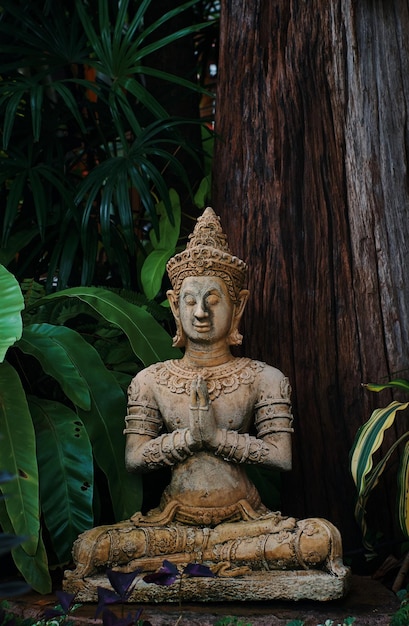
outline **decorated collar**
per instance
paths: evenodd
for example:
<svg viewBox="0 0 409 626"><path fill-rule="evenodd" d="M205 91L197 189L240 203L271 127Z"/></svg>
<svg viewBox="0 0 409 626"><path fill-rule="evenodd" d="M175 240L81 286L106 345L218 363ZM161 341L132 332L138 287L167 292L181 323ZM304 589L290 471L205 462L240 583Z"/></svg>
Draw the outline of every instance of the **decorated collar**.
<svg viewBox="0 0 409 626"><path fill-rule="evenodd" d="M257 374L264 369L265 365L264 363L247 358L236 358L221 365L207 367L193 368L183 364L183 360L172 360L157 364L153 367L153 371L156 382L161 385L167 386L172 393L190 395L192 381L199 375L206 381L210 399L213 400L218 397L222 393L226 394L231 393L239 388L242 384L249 385L253 383Z"/></svg>

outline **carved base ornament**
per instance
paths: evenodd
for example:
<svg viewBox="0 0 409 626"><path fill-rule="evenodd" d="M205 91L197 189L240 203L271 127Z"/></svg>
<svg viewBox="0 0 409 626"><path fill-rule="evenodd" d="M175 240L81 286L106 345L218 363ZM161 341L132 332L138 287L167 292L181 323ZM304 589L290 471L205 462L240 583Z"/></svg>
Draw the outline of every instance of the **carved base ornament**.
<svg viewBox="0 0 409 626"><path fill-rule="evenodd" d="M143 515L137 511L130 520L85 531L73 544L74 569L65 572L64 589L78 594L79 601L96 601L96 587L110 582L101 582L107 567L127 572L138 569L143 573L157 571L165 559L181 567L189 563L203 563L211 568L218 579L191 580L184 587L184 599L204 601L284 598L329 600L344 596L351 572L343 565L340 533L330 522L319 518L300 520L267 510L245 470L246 463L288 471L291 467L291 436L293 432L289 381L279 370L262 362L232 356L230 346L242 342L238 327L249 293L243 289L247 264L231 254L217 216L208 207L197 223L186 249L168 262L168 272L173 288L167 294L178 329L173 344L185 349L183 358L153 365L135 375L128 390L128 412L125 420L126 464L129 471L144 472L170 465L172 476L158 507ZM180 598L173 591L138 581L131 597L134 602L173 601Z"/></svg>

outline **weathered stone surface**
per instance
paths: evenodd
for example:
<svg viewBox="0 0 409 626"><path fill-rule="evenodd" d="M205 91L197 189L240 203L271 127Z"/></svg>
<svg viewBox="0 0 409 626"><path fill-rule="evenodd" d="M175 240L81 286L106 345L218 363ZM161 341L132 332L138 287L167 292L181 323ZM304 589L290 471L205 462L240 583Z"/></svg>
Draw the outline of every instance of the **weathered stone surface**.
<svg viewBox="0 0 409 626"><path fill-rule="evenodd" d="M141 603L186 602L253 601L258 600L262 601L275 599L296 601L310 599L321 601L335 600L344 596L348 591L350 584L350 576L349 572L342 577L336 577L321 571L305 570L301 571L271 572L254 572L250 575L246 575L234 578L184 578L180 586L179 581L169 586L161 586L138 581L130 597L130 602ZM105 576L98 576L91 579L79 580L74 580L64 584L64 589L71 593L76 593L78 602L98 602L97 586L112 589L109 582Z"/></svg>

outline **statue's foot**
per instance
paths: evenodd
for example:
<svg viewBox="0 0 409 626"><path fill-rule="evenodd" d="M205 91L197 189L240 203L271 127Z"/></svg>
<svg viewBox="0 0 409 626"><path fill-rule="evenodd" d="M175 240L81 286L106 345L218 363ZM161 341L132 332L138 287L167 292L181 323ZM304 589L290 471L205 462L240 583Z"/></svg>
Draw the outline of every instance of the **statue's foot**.
<svg viewBox="0 0 409 626"><path fill-rule="evenodd" d="M209 566L213 573L219 577L234 577L246 575L251 573L251 568L245 565L243 566L233 566L230 562L221 562L213 564L209 563L205 563Z"/></svg>
<svg viewBox="0 0 409 626"><path fill-rule="evenodd" d="M299 534L296 546L297 556L301 565L306 569L322 566L331 574L341 577L345 575L349 570L344 565L342 559L342 542L340 533L336 527L327 520L320 518L312 518L298 521Z"/></svg>
<svg viewBox="0 0 409 626"><path fill-rule="evenodd" d="M73 558L76 566L74 570L66 570L64 574L66 579L81 579L96 573L98 564L104 564L109 567L110 545L110 538L108 532L109 527L95 527L81 534L73 544Z"/></svg>
<svg viewBox="0 0 409 626"><path fill-rule="evenodd" d="M146 538L143 530L136 528L128 520L116 524L97 527L82 533L74 543L73 548L73 557L76 568L65 573L65 578L76 579L81 579L92 575L99 571L114 567L121 567L143 556L146 552Z"/></svg>

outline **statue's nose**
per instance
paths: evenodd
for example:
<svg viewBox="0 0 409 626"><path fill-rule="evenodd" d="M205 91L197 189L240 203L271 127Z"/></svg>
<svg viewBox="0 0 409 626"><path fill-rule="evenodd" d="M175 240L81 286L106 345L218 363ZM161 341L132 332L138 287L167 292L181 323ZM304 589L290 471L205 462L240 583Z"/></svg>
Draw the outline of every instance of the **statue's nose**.
<svg viewBox="0 0 409 626"><path fill-rule="evenodd" d="M202 319L209 316L205 306L203 302L199 301L196 306L195 311L195 317L198 319Z"/></svg>

